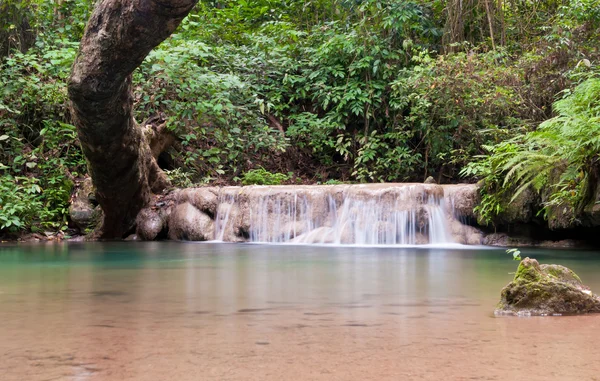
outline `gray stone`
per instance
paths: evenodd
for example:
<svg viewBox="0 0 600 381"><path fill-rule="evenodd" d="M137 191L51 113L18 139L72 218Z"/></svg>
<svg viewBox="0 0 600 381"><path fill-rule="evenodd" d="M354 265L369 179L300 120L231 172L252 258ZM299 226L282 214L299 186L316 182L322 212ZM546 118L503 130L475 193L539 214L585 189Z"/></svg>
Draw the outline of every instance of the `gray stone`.
<svg viewBox="0 0 600 381"><path fill-rule="evenodd" d="M214 237L214 221L205 213L200 211L188 202L176 206L171 213L168 221L169 231L168 235L169 239L176 240L201 241L212 240Z"/></svg>
<svg viewBox="0 0 600 381"><path fill-rule="evenodd" d="M203 187L201 188L190 188L181 190L178 195L179 203L189 202L189 203L202 212L212 215L216 214L218 203L218 188L212 187Z"/></svg>
<svg viewBox="0 0 600 381"><path fill-rule="evenodd" d="M141 210L136 219L137 229L136 233L139 239L149 241L155 240L157 237L165 227L165 222L159 210L148 208Z"/></svg>
<svg viewBox="0 0 600 381"><path fill-rule="evenodd" d="M483 234L480 230L475 227L468 225L464 225L459 221L455 219L449 219L448 223L451 236L455 241L457 243L471 245L481 245L483 241Z"/></svg>
<svg viewBox="0 0 600 381"><path fill-rule="evenodd" d="M476 219L474 209L480 202L481 197L480 194L480 186L477 184L457 184L455 185L444 185L444 191L446 199L453 211L455 216L458 218L469 218Z"/></svg>

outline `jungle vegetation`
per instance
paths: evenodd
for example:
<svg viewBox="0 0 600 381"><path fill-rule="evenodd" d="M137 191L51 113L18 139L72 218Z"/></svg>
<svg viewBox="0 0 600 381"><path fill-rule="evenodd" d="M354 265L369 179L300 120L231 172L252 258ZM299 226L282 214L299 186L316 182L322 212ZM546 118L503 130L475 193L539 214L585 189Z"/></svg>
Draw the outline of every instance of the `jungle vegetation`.
<svg viewBox="0 0 600 381"><path fill-rule="evenodd" d="M482 223L490 222L513 197L530 188L542 195L543 209L566 204L573 210L573 218L590 201L590 184L598 183L600 138L600 1L596 0L408 0L245 0L237 1L200 1L171 37L151 52L133 77L134 105L137 121L162 120L175 139L157 161L176 187L200 184L314 183L419 181L432 176L440 183L482 180L483 201L479 208ZM0 8L0 231L66 230L69 223L67 209L73 189L88 173L73 122L67 95L67 82L94 0L2 0Z"/></svg>

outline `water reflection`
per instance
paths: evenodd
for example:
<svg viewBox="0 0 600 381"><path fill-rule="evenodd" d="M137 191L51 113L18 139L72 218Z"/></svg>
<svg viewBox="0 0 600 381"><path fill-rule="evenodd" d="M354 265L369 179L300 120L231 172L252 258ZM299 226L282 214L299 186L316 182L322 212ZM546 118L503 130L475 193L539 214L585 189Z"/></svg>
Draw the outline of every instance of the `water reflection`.
<svg viewBox="0 0 600 381"><path fill-rule="evenodd" d="M310 369L329 370L332 364L354 371L347 374L387 378L380 365L396 371L403 367L427 379L439 379L448 375L429 373L411 367L413 363L465 373L456 367L467 356L480 359L476 365L485 373L501 367L514 370L503 378L522 375L511 366L516 359L534 352L553 363L562 363L566 370L585 379L588 374L554 358L554 353L578 353L590 363L595 361L594 333L600 325L593 317L515 320L491 317L501 287L510 280L517 264L501 250L466 251L434 249L273 246L223 244L168 243L97 243L0 246L0 367L6 376L1 380L82 379L143 379L152 369L159 371L154 379L196 379L190 369L203 367L206 379L249 379L238 369L252 369L260 374L259 364L275 373L283 367L298 379L329 379L326 373L311 374ZM558 262L574 269L596 291L600 290L600 254L591 252L522 251L545 262ZM540 369L551 363L537 359ZM477 371L467 370L473 376L481 375Z"/></svg>

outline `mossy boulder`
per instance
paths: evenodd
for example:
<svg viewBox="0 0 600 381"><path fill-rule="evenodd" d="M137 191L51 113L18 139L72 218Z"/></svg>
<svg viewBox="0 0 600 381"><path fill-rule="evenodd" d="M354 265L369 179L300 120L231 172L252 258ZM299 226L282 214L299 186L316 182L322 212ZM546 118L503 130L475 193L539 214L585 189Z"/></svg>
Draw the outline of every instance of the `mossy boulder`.
<svg viewBox="0 0 600 381"><path fill-rule="evenodd" d="M590 289L582 283L580 278L571 270L563 266L557 265L540 265L536 259L525 258L520 264L512 282L502 289L500 301L495 312L498 315L540 315L577 314L595 312L600 312L600 298L592 293Z"/></svg>

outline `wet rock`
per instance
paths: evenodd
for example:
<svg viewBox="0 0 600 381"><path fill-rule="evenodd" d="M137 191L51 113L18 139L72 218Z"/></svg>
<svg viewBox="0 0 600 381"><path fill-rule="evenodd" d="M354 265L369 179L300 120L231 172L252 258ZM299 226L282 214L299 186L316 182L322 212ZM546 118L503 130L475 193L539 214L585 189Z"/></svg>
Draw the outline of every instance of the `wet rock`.
<svg viewBox="0 0 600 381"><path fill-rule="evenodd" d="M87 238L85 237L87 236L79 235L78 236L74 236L71 238L67 240L70 242L85 242Z"/></svg>
<svg viewBox="0 0 600 381"><path fill-rule="evenodd" d="M588 205L585 209L585 215L589 226L600 226L600 200L594 200L594 202Z"/></svg>
<svg viewBox="0 0 600 381"><path fill-rule="evenodd" d="M576 227L580 222L575 213L575 209L567 203L561 204L557 204L551 203L546 209L546 213L547 223L550 230L568 229ZM549 173L548 184L558 184L564 172L563 166L557 166ZM549 203L555 190L553 187L545 187L541 193L541 199L543 203Z"/></svg>
<svg viewBox="0 0 600 381"><path fill-rule="evenodd" d="M579 225L574 210L574 208L566 204L560 205L552 205L547 208L547 216L548 226L550 230L554 230L567 229L574 228Z"/></svg>
<svg viewBox="0 0 600 381"><path fill-rule="evenodd" d="M556 248L574 248L581 247L585 246L584 242L571 239L563 239L565 240L553 241L548 240L542 241L537 246L541 247Z"/></svg>
<svg viewBox="0 0 600 381"><path fill-rule="evenodd" d="M428 238L425 234L417 232L415 235L415 244L420 245L428 244L430 243Z"/></svg>
<svg viewBox="0 0 600 381"><path fill-rule="evenodd" d="M457 243L471 245L481 245L484 240L484 236L481 230L475 227L463 224L459 221L454 219L449 219L449 231L451 235L453 240Z"/></svg>
<svg viewBox="0 0 600 381"><path fill-rule="evenodd" d="M95 198L93 185L90 178L87 178L80 183L72 199L71 205L69 207L69 215L72 222L76 225L79 230L83 232L94 227L99 220L98 217L99 213L94 202Z"/></svg>
<svg viewBox="0 0 600 381"><path fill-rule="evenodd" d="M168 220L169 231L168 233L169 239L176 240L203 241L212 240L214 236L214 222L207 214L200 211L188 202L176 206L171 213Z"/></svg>
<svg viewBox="0 0 600 381"><path fill-rule="evenodd" d="M309 228L308 224L304 221L290 221L284 224L279 235L282 241L288 241L296 237L305 233Z"/></svg>
<svg viewBox="0 0 600 381"><path fill-rule="evenodd" d="M479 245L481 244L483 239L483 235L480 231L475 228L469 227L472 229L471 231L466 233L464 237L464 244L471 245Z"/></svg>
<svg viewBox="0 0 600 381"><path fill-rule="evenodd" d="M419 230L423 230L427 228L429 223L430 214L428 209L424 207L421 207L417 208L415 213L416 221L416 226Z"/></svg>
<svg viewBox="0 0 600 381"><path fill-rule="evenodd" d="M219 207L219 211L217 214L215 224L215 234L221 234L214 238L227 242L242 242L247 241L250 235L250 229L248 221L243 218L242 213L238 204L228 205L230 204L221 204Z"/></svg>
<svg viewBox="0 0 600 381"><path fill-rule="evenodd" d="M538 194L529 188L521 192L512 202L508 202L510 199L506 201L506 207L499 217L501 224L502 222L511 224L518 223L529 223L535 215L537 209L536 206L538 203Z"/></svg>
<svg viewBox="0 0 600 381"><path fill-rule="evenodd" d="M141 210L136 219L137 228L136 233L139 239L149 241L155 240L163 230L166 226L165 221L159 210L148 208Z"/></svg>
<svg viewBox="0 0 600 381"><path fill-rule="evenodd" d="M432 176L428 176L426 180L423 182L426 184L437 184L437 183L433 177Z"/></svg>
<svg viewBox="0 0 600 381"><path fill-rule="evenodd" d="M590 226L600 226L600 181L598 181L595 186L595 191L591 200L584 208L584 219L585 225Z"/></svg>
<svg viewBox="0 0 600 381"><path fill-rule="evenodd" d="M289 242L298 243L310 244L317 243L333 243L335 236L333 230L329 227L319 227L308 232L297 236Z"/></svg>
<svg viewBox="0 0 600 381"><path fill-rule="evenodd" d="M595 312L600 312L600 298L592 293L590 289L581 283L581 279L571 270L561 265L540 265L535 259L525 258L520 264L512 282L502 289L500 301L495 312L499 315L541 315L564 314L577 314Z"/></svg>
<svg viewBox="0 0 600 381"><path fill-rule="evenodd" d="M557 248L566 248L583 247L585 242L569 239L559 240L555 241L547 240L537 240L526 237L522 237L510 236L506 233L494 233L486 235L482 240L481 243L489 246L512 247L516 246L521 247L534 247Z"/></svg>
<svg viewBox="0 0 600 381"><path fill-rule="evenodd" d="M188 202L196 208L201 211L212 216L216 214L218 203L218 188L212 187L203 187L201 188L190 188L181 190L178 195L179 203Z"/></svg>
<svg viewBox="0 0 600 381"><path fill-rule="evenodd" d="M521 239L509 236L507 233L493 233L485 236L482 241L484 245L505 247L508 246L521 246L519 247L528 246L533 246L533 240L524 238L525 239Z"/></svg>
<svg viewBox="0 0 600 381"><path fill-rule="evenodd" d="M232 231L235 236L241 238L245 236L249 236L251 230L250 221L252 215L250 205L250 199L247 193L242 191L243 188L237 187L230 187L228 190L229 194L234 193L235 195L235 206L232 210L229 223L232 224Z"/></svg>
<svg viewBox="0 0 600 381"><path fill-rule="evenodd" d="M444 185L444 192L447 205L453 210L455 217L460 218L470 218L475 220L476 216L473 209L480 203L481 196L480 195L480 188L478 184L458 184L456 185Z"/></svg>

